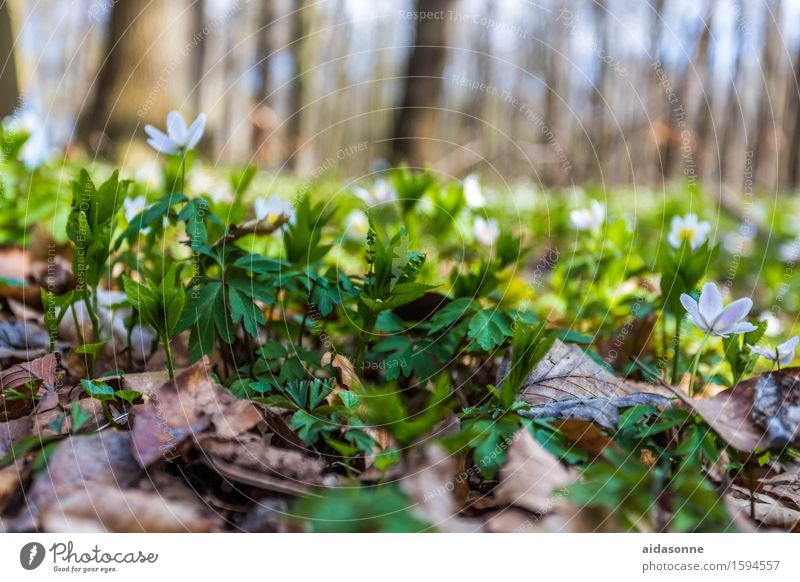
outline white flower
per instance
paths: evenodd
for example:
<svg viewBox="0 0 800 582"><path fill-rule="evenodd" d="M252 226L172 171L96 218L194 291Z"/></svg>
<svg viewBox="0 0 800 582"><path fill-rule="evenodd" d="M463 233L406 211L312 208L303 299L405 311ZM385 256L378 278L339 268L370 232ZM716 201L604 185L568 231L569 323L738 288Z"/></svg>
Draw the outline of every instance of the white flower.
<svg viewBox="0 0 800 582"><path fill-rule="evenodd" d="M764 334L769 337L775 337L780 335L783 330L783 325L778 317L774 315L771 311L765 311L758 315L758 322L767 321L767 326Z"/></svg>
<svg viewBox="0 0 800 582"><path fill-rule="evenodd" d="M371 206L385 204L397 200L397 193L391 185L385 180L382 179L377 181L373 189L369 190L358 187L354 188L354 194L364 202Z"/></svg>
<svg viewBox="0 0 800 582"><path fill-rule="evenodd" d="M605 220L606 208L603 204L593 199L589 209L581 209L571 211L570 216L571 221L576 228L583 231L594 230L602 225Z"/></svg>
<svg viewBox="0 0 800 582"><path fill-rule="evenodd" d="M692 249L696 249L705 243L711 230L711 226L709 222L699 220L696 214L691 213L682 217L678 216L673 217L671 223L671 230L668 237L668 242L673 248L678 249L684 241L688 241Z"/></svg>
<svg viewBox="0 0 800 582"><path fill-rule="evenodd" d="M265 219L270 222L274 222L282 215L287 215L289 218L288 224L294 224L296 219L296 214L291 202L281 199L276 196L272 196L265 200L262 198L256 199L254 206L256 219L260 221ZM284 225L280 230L285 230L288 225Z"/></svg>
<svg viewBox="0 0 800 582"><path fill-rule="evenodd" d="M147 207L147 201L144 195L140 195L135 198L125 198L123 201L123 207L127 223L131 223L135 217Z"/></svg>
<svg viewBox="0 0 800 582"><path fill-rule="evenodd" d="M800 339L798 336L794 336L774 348L763 348L747 344L750 349L755 353L773 362L778 362L781 366L785 366L791 363L795 356L796 348Z"/></svg>
<svg viewBox="0 0 800 582"><path fill-rule="evenodd" d="M782 262L790 264L800 262L800 238L793 241L781 244L779 248L779 257Z"/></svg>
<svg viewBox="0 0 800 582"><path fill-rule="evenodd" d="M176 111L171 111L167 117L167 134L151 125L145 125L145 131L149 138L147 143L160 153L171 155L185 152L193 149L202 137L204 131L206 120L205 114L200 114L188 128L182 116Z"/></svg>
<svg viewBox="0 0 800 582"><path fill-rule="evenodd" d="M125 198L123 201L123 208L127 223L131 224L136 217L138 215L147 208L147 201L145 195L141 195L134 198ZM140 229L142 234L147 235L150 231L150 227ZM167 221L166 217L163 218L165 228L166 227Z"/></svg>
<svg viewBox="0 0 800 582"><path fill-rule="evenodd" d="M497 221L494 219L485 219L481 217L476 217L473 226L473 230L476 241L485 246L493 246L495 243L499 235L499 229Z"/></svg>
<svg viewBox="0 0 800 582"><path fill-rule="evenodd" d="M470 208L475 209L483 208L485 206L486 202L485 196L483 195L479 180L476 174L471 174L464 179L463 186L463 193L467 204Z"/></svg>
<svg viewBox="0 0 800 582"><path fill-rule="evenodd" d="M33 170L41 166L51 158L54 152L54 148L41 107L37 99L26 99L13 115L4 120L4 125L11 130L17 132L26 132L28 136L19 153L18 158L28 170Z"/></svg>
<svg viewBox="0 0 800 582"><path fill-rule="evenodd" d="M706 283L702 289L699 302L687 294L681 294L680 301L689 314L688 320L705 333L722 337L727 337L731 334L739 334L754 331L756 326L748 322L741 321L750 311L753 304L751 298L740 298L724 308L722 295L715 283Z"/></svg>
<svg viewBox="0 0 800 582"><path fill-rule="evenodd" d="M366 237L369 227L369 222L367 216L361 210L352 210L347 216L345 220L345 235L347 238L359 240Z"/></svg>

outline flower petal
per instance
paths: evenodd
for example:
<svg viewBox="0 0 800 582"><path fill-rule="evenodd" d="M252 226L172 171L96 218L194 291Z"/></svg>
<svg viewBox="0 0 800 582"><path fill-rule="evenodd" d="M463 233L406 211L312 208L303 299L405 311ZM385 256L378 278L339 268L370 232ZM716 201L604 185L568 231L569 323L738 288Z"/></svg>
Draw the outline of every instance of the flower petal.
<svg viewBox="0 0 800 582"><path fill-rule="evenodd" d="M777 349L781 352L783 352L791 350L795 350L797 346L800 341L800 337L794 336L779 345L778 344Z"/></svg>
<svg viewBox="0 0 800 582"><path fill-rule="evenodd" d="M699 300L699 310L705 320L712 326L717 319L723 312L723 298L716 284L714 283L707 283L703 286Z"/></svg>
<svg viewBox="0 0 800 582"><path fill-rule="evenodd" d="M206 122L206 114L200 114L192 124L188 130L186 147L191 150L195 147L203 135Z"/></svg>
<svg viewBox="0 0 800 582"><path fill-rule="evenodd" d="M720 313L713 322L711 326L715 332L722 333L727 333L731 332L738 333L742 333L742 331L733 331L737 324L746 326L748 332L757 329L753 324L738 324L749 313L752 308L753 303L750 298L744 297L733 302Z"/></svg>
<svg viewBox="0 0 800 582"><path fill-rule="evenodd" d="M698 321L703 321L699 313L699 309L697 301L688 294L682 293L679 300L688 313Z"/></svg>
<svg viewBox="0 0 800 582"><path fill-rule="evenodd" d="M179 145L183 147L186 143L187 135L187 130L185 122L179 112L175 111L171 111L167 117L167 130L170 138Z"/></svg>
<svg viewBox="0 0 800 582"><path fill-rule="evenodd" d="M147 143L157 151L164 154L171 155L178 152L178 148L174 141L165 135L155 136L147 140Z"/></svg>

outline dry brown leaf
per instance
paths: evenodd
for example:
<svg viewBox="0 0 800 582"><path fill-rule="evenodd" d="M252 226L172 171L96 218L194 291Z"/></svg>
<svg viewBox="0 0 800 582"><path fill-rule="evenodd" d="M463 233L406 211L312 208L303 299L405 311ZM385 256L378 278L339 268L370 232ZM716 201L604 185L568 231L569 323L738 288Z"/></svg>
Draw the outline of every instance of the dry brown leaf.
<svg viewBox="0 0 800 582"><path fill-rule="evenodd" d="M12 390L22 391L25 385L32 382L39 387L38 396L43 399L47 393L53 393L56 382L56 372L58 365L58 359L56 355L51 353L31 361L14 365L0 373L0 421L4 421L22 416L31 413L34 407L33 399L14 400L7 397L6 392Z"/></svg>
<svg viewBox="0 0 800 582"><path fill-rule="evenodd" d="M753 506L756 521L768 527L778 528L784 531L800 532L800 511L795 510L781 505L756 501ZM744 519L750 522L751 503L749 499L735 497L731 495L726 495L726 505L731 512L737 514L734 518L738 525Z"/></svg>
<svg viewBox="0 0 800 582"><path fill-rule="evenodd" d="M335 354L331 352L325 352L321 359L321 366L325 366L332 365L332 367L339 371L340 381L342 385L349 388L360 385L360 380L355 370L353 363L346 357L340 354Z"/></svg>
<svg viewBox="0 0 800 582"><path fill-rule="evenodd" d="M461 468L456 455L449 454L438 445L426 445L412 452L406 474L399 483L401 487L414 503L413 510L422 520L430 524L436 531L454 533L480 531L481 522L459 516L460 506L454 494L462 484L466 484L467 475Z"/></svg>
<svg viewBox="0 0 800 582"><path fill-rule="evenodd" d="M550 423L553 427L557 429L564 438L575 445L588 452L591 458L599 457L608 446L615 446L610 437L591 422L572 419L565 420L557 420Z"/></svg>
<svg viewBox="0 0 800 582"><path fill-rule="evenodd" d="M583 400L596 397L611 398L645 392L672 398L672 393L658 385L625 380L615 376L595 362L577 346L556 340L549 352L536 366L523 383L519 395L520 399L534 406L569 399Z"/></svg>
<svg viewBox="0 0 800 582"><path fill-rule="evenodd" d="M323 476L325 465L323 461L293 450L279 448L268 444L263 437L250 433L239 436L236 440L224 439L211 434L199 436L198 445L204 461L223 476L233 481L246 484L263 489L284 493L301 495L310 493L313 487L322 486L325 482Z"/></svg>
<svg viewBox="0 0 800 582"><path fill-rule="evenodd" d="M800 510L800 468L794 466L790 471L761 480L758 487L759 491L784 503L793 506L794 509Z"/></svg>
<svg viewBox="0 0 800 582"><path fill-rule="evenodd" d="M500 502L521 507L538 514L550 513L565 502L553 493L575 482L577 476L573 471L566 467L534 438L527 429L522 428L514 437L508 449L508 461L500 471L500 483L495 490L495 497Z"/></svg>
<svg viewBox="0 0 800 582"><path fill-rule="evenodd" d="M638 392L616 397L594 397L582 399L568 399L541 404L519 412L520 415L529 418L549 418L593 422L610 430L616 430L618 426L620 409L640 405L654 405L663 409L671 405L671 401L667 398L658 394Z"/></svg>
<svg viewBox="0 0 800 582"><path fill-rule="evenodd" d="M41 521L45 531L71 533L120 532L141 533L164 532L208 532L216 529L217 520L213 519L203 505L197 502L168 500L158 494L148 493L137 490L122 490L112 485L89 483L84 487L72 491L63 496L43 513Z"/></svg>
<svg viewBox="0 0 800 582"><path fill-rule="evenodd" d="M171 459L175 457L175 449L189 436L198 434L212 423L218 435L224 438L234 438L257 425L263 418L257 408L251 402L240 400L228 391L212 382L205 359L177 375L174 381L167 381L153 392L148 402L132 408L134 449L136 457L144 468L162 458Z"/></svg>
<svg viewBox="0 0 800 582"><path fill-rule="evenodd" d="M0 469L0 511L2 510L7 501L23 487L24 483L27 479L27 470L24 464L20 460Z"/></svg>
<svg viewBox="0 0 800 582"><path fill-rule="evenodd" d="M5 422L0 422L0 457L5 456L12 446L14 441L20 438L31 434L33 427L33 418L26 416Z"/></svg>
<svg viewBox="0 0 800 582"><path fill-rule="evenodd" d="M712 397L693 399L676 389L674 393L698 414L732 447L742 452L748 453L767 448L782 448L789 442L798 442L800 421L800 369L794 368L752 377Z"/></svg>

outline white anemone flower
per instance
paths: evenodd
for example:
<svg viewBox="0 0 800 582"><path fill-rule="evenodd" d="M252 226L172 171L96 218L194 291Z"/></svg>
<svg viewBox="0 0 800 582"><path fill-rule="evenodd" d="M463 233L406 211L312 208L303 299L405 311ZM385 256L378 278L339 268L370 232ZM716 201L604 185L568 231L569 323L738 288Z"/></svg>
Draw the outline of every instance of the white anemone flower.
<svg viewBox="0 0 800 582"><path fill-rule="evenodd" d="M794 336L773 348L763 348L747 344L752 351L762 357L769 360L774 363L777 363L781 366L785 366L791 363L795 356L796 349L800 339L798 336Z"/></svg>
<svg viewBox="0 0 800 582"><path fill-rule="evenodd" d="M286 215L290 218L288 224L294 224L296 219L296 213L291 202L282 199L276 196L272 196L267 199L260 198L255 200L254 207L257 221L266 220L269 222L274 222L282 215ZM280 230L285 230L289 225L284 225Z"/></svg>
<svg viewBox="0 0 800 582"><path fill-rule="evenodd" d="M347 216L345 220L345 234L347 238L358 240L363 239L367 235L369 227L368 217L361 210L352 210Z"/></svg>
<svg viewBox="0 0 800 582"><path fill-rule="evenodd" d="M125 198L123 201L123 207L127 223L131 223L135 217L147 207L147 201L144 195L140 195L134 198Z"/></svg>
<svg viewBox="0 0 800 582"><path fill-rule="evenodd" d="M696 249L705 243L711 230L711 226L709 222L699 220L696 214L691 213L684 216L673 216L671 223L671 229L668 238L668 242L673 248L678 249L684 241L688 241L692 249Z"/></svg>
<svg viewBox="0 0 800 582"><path fill-rule="evenodd" d="M4 119L4 125L13 131L27 132L28 137L19 152L18 159L24 163L25 167L29 170L37 169L52 158L55 150L40 103L37 99L26 99L13 115Z"/></svg>
<svg viewBox="0 0 800 582"><path fill-rule="evenodd" d="M484 207L486 203L486 199L482 192L481 186L477 175L471 174L464 179L463 186L463 193L468 206L473 209L479 209Z"/></svg>
<svg viewBox="0 0 800 582"><path fill-rule="evenodd" d="M702 289L699 301L697 301L687 294L681 294L680 301L689 314L688 320L707 335L714 335L727 338L730 334L737 334L746 333L757 329L755 325L742 321L748 314L752 308L753 303L750 298L741 298L730 303L727 307L723 307L723 299L716 283L706 283Z"/></svg>
<svg viewBox="0 0 800 582"><path fill-rule="evenodd" d="M149 138L147 143L158 152L169 155L188 152L193 149L202 137L205 128L206 114L200 114L188 128L182 116L176 111L171 111L167 117L167 134L151 125L146 125L144 129Z"/></svg>
<svg viewBox="0 0 800 582"><path fill-rule="evenodd" d="M777 337L783 332L784 326L778 317L770 311L765 311L758 315L758 322L766 322L767 324L765 331L765 335L769 337Z"/></svg>
<svg viewBox="0 0 800 582"><path fill-rule="evenodd" d="M606 209L605 205L593 199L588 209L578 209L570 212L570 220L577 229L583 231L588 231L597 229L604 223L606 214Z"/></svg>
<svg viewBox="0 0 800 582"><path fill-rule="evenodd" d="M499 236L499 227L497 221L494 219L485 219L482 217L476 217L473 226L473 231L476 241L485 246L493 246Z"/></svg>
<svg viewBox="0 0 800 582"><path fill-rule="evenodd" d="M359 187L354 188L353 193L364 202L371 206L385 204L397 200L397 193L393 187L385 180L381 179L376 182L373 189L369 190Z"/></svg>
<svg viewBox="0 0 800 582"><path fill-rule="evenodd" d="M131 224L136 217L138 215L146 209L148 205L145 195L140 195L134 198L125 198L123 201L123 209L127 223ZM150 227L140 229L142 234L147 235L150 231ZM166 217L164 217L165 228L167 220Z"/></svg>

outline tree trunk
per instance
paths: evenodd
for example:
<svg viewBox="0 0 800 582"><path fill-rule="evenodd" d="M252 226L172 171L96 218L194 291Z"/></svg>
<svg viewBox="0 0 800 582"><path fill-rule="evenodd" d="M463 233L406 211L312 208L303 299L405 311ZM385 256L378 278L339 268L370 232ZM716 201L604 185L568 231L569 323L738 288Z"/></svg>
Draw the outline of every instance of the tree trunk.
<svg viewBox="0 0 800 582"><path fill-rule="evenodd" d="M259 83L254 97L253 112L253 124L252 143L253 159L260 162L268 162L269 145L265 143L269 134L274 128L273 117L269 98L270 88L270 56L273 51L272 35L273 35L274 8L271 2L262 2L259 7L259 17L256 47L256 67L258 71Z"/></svg>
<svg viewBox="0 0 800 582"><path fill-rule="evenodd" d="M401 106L395 122L392 145L392 156L395 163L404 161L412 166L419 166L432 157L432 139L437 116L435 110L442 92L442 78L447 52L447 14L453 4L453 0L417 0L417 9L419 13L444 13L443 19L424 18L418 19L416 25L416 39L407 67L404 92Z"/></svg>
<svg viewBox="0 0 800 582"><path fill-rule="evenodd" d="M190 0L122 0L114 2L108 27L106 55L91 89L93 93L89 108L82 110L77 129L81 138L96 149L105 148L105 137L114 141L141 137L141 127L145 122L164 127L166 113L173 109L184 109L188 104L192 52L197 50L197 41L191 38L192 18Z"/></svg>
<svg viewBox="0 0 800 582"><path fill-rule="evenodd" d="M294 0L293 7L293 13L290 18L292 28L290 48L295 69L295 76L289 86L288 102L290 109L289 117L286 124L287 140L289 145L286 161L290 169L296 170L300 162L298 150L302 142L302 119L304 71L303 46L306 33L305 22L310 16L303 13L309 9L304 0Z"/></svg>
<svg viewBox="0 0 800 582"><path fill-rule="evenodd" d="M4 1L0 0L0 118L12 114L19 104L19 89L14 49L15 37L12 26L8 0Z"/></svg>

